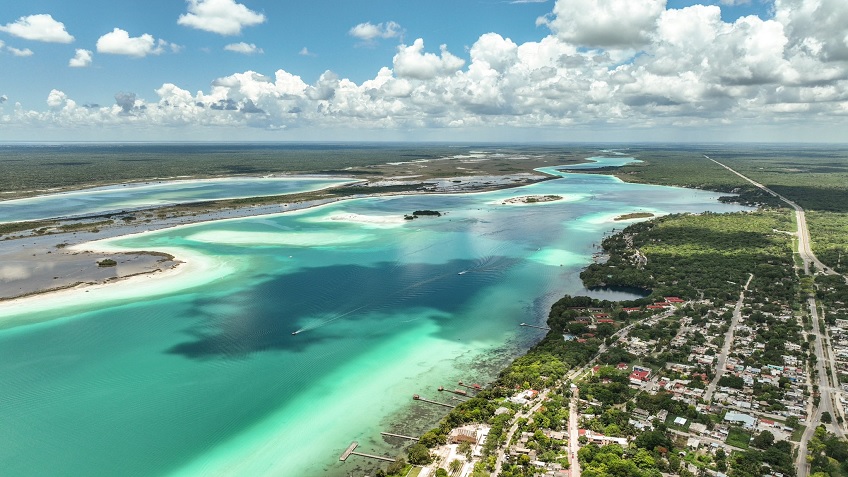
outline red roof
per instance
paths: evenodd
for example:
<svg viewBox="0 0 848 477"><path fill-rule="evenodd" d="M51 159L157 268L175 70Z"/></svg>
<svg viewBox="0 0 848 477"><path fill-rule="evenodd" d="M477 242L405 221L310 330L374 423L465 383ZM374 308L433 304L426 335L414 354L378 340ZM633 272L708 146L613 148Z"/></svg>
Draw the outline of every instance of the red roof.
<svg viewBox="0 0 848 477"><path fill-rule="evenodd" d="M621 362L622 363L618 363L617 368L620 369L626 369L630 366L627 363Z"/></svg>
<svg viewBox="0 0 848 477"><path fill-rule="evenodd" d="M577 339L576 341L579 343L584 343L588 340L581 338Z"/></svg>
<svg viewBox="0 0 848 477"><path fill-rule="evenodd" d="M593 315L597 318L604 318L609 316L609 314L603 313L597 313Z"/></svg>
<svg viewBox="0 0 848 477"><path fill-rule="evenodd" d="M686 301L678 297L664 297L665 301L671 303L682 303Z"/></svg>
<svg viewBox="0 0 848 477"><path fill-rule="evenodd" d="M646 381L650 373L650 371L634 371L629 375L630 379L637 379L642 381Z"/></svg>
<svg viewBox="0 0 848 477"><path fill-rule="evenodd" d="M614 323L614 321L615 320L606 318L604 319L598 319L597 322L600 323Z"/></svg>
<svg viewBox="0 0 848 477"><path fill-rule="evenodd" d="M774 425L774 421L766 419L760 419L760 420L763 424L770 425Z"/></svg>
<svg viewBox="0 0 848 477"><path fill-rule="evenodd" d="M645 307L648 309L665 309L666 307L667 306L655 305L649 305Z"/></svg>

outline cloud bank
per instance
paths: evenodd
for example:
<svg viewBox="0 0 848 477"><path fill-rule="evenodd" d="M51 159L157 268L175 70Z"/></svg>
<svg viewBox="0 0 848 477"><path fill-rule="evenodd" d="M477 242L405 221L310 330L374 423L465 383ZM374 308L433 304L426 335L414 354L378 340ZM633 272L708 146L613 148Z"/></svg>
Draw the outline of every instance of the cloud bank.
<svg viewBox="0 0 848 477"><path fill-rule="evenodd" d="M105 107L81 107L58 89L50 93L47 111L0 111L0 122L11 124L47 124L74 127L131 124L165 127L198 126L256 128L271 130L299 128L397 130L418 130L422 128L607 129L637 129L723 127L730 128L811 125L838 130L848 120L848 42L843 25L848 24L848 7L843 0L775 0L773 19L746 16L730 23L722 20L720 7L709 4L669 10L662 0L611 0L602 4L589 0L558 0L549 15L539 20L551 33L536 41L519 44L494 32L480 36L462 59L443 45L434 52L421 38L398 46L392 59L371 79L357 83L327 70L312 84L282 68L271 74L251 70L215 79L206 91L191 92L173 83L162 84L151 99L134 95L131 109L126 101ZM132 38L116 28L114 38L124 55L143 56L157 50L152 37ZM360 24L349 33L363 41L395 34L387 25Z"/></svg>

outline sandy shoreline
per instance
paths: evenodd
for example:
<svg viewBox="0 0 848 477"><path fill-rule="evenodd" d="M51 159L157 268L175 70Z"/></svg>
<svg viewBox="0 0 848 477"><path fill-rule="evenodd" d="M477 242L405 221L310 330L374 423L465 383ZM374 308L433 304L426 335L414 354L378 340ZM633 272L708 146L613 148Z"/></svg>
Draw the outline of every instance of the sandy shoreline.
<svg viewBox="0 0 848 477"><path fill-rule="evenodd" d="M213 222L222 222L260 217L272 217L287 213L301 213L341 201L375 197L434 194L445 195L480 193L506 188L516 188L528 185L525 173L518 175L504 175L496 185L488 181L494 177L486 176L489 187L475 188L481 185L479 176L465 183L472 188L463 190L449 178L443 179L447 190L440 192L428 190L416 191L377 193L361 197L343 197L291 203L280 202L272 205L250 206L234 209L223 209L190 216L180 216L153 220L147 223L119 224L96 233L86 232L24 237L12 240L0 241L0 261L11 256L19 258L53 253L78 254L99 254L106 258L113 254L137 254L150 252L119 247L112 244L116 240L156 233L163 230L196 226ZM106 301L153 296L200 285L223 276L232 270L224 263L184 248L157 248L156 252L165 253L173 257L173 265L164 268L156 266L144 271L98 279L90 276L62 285L31 290L1 300L5 317L65 306L77 306L96 301ZM340 213L315 219L330 222L344 221L378 228L402 226L404 217L373 216ZM0 274L0 290L7 285ZM17 244L22 244L22 249L10 250ZM61 250L57 250L58 244L68 244Z"/></svg>

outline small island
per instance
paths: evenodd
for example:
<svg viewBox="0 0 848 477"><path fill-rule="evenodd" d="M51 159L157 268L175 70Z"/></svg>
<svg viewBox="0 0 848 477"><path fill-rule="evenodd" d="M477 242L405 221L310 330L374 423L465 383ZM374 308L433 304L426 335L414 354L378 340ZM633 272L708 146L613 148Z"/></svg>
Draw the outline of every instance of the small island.
<svg viewBox="0 0 848 477"><path fill-rule="evenodd" d="M636 212L620 215L614 218L615 221L621 221L626 220L646 218L650 218L656 216L652 213L646 212Z"/></svg>
<svg viewBox="0 0 848 477"><path fill-rule="evenodd" d="M443 214L441 212L432 210L418 210L409 215L404 215L404 220L413 220L422 216L430 216L439 217Z"/></svg>
<svg viewBox="0 0 848 477"><path fill-rule="evenodd" d="M531 196L525 196L510 198L503 201L502 204L528 204L550 202L561 200L564 198L558 195L533 195Z"/></svg>

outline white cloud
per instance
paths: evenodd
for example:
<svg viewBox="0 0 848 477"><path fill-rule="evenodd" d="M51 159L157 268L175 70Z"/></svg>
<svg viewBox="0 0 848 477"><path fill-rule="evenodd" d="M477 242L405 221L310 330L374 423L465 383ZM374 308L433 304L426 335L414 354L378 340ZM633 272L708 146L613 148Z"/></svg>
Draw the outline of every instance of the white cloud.
<svg viewBox="0 0 848 477"><path fill-rule="evenodd" d="M34 52L28 48L20 49L12 47L9 47L11 46L5 48L13 55L19 57L27 57L31 56L35 53Z"/></svg>
<svg viewBox="0 0 848 477"><path fill-rule="evenodd" d="M257 47L255 44L250 44L243 42L229 44L224 47L225 51L229 51L248 55L265 53L262 49Z"/></svg>
<svg viewBox="0 0 848 477"><path fill-rule="evenodd" d="M540 18L536 24L546 24L562 40L579 46L629 49L638 47L647 43L659 17L665 8L666 0L558 0L554 7L552 16Z"/></svg>
<svg viewBox="0 0 848 477"><path fill-rule="evenodd" d="M298 53L299 55L304 56L317 56L316 54L310 51L307 47L303 47Z"/></svg>
<svg viewBox="0 0 848 477"><path fill-rule="evenodd" d="M411 46L402 45L398 46L398 52L393 59L393 67L398 76L424 80L455 72L464 65L465 61L448 52L446 45L441 45L441 56L431 53L423 53L424 43L419 37Z"/></svg>
<svg viewBox="0 0 848 477"><path fill-rule="evenodd" d="M15 22L0 26L0 30L20 38L37 41L61 43L70 43L74 41L74 37L67 32L63 23L55 20L48 14L37 14L28 16L21 17Z"/></svg>
<svg viewBox="0 0 848 477"><path fill-rule="evenodd" d="M89 50L83 49L76 49L74 57L69 60L68 66L78 68L86 67L90 66L93 60L93 52Z"/></svg>
<svg viewBox="0 0 848 477"><path fill-rule="evenodd" d="M8 100L8 96L4 95L0 95L0 105Z"/></svg>
<svg viewBox="0 0 848 477"><path fill-rule="evenodd" d="M188 13L181 15L178 20L178 24L223 35L237 35L241 33L242 28L260 24L266 21L265 15L251 10L242 4L237 3L233 0L188 0Z"/></svg>
<svg viewBox="0 0 848 477"><path fill-rule="evenodd" d="M96 44L97 52L102 53L124 55L140 58L150 55L160 55L168 48L174 51L178 51L181 47L169 43L161 39L157 40L151 35L145 33L138 37L130 37L128 32L119 28L115 28L112 32L105 34L98 39Z"/></svg>
<svg viewBox="0 0 848 477"><path fill-rule="evenodd" d="M384 23L373 24L369 22L361 23L351 28L348 33L354 37L364 41L372 41L378 39L399 38L403 33L402 27L397 23L393 21L389 21Z"/></svg>
<svg viewBox="0 0 848 477"><path fill-rule="evenodd" d="M418 135L441 128L492 131L557 131L566 134L598 134L595 139L613 129L636 131L630 137L686 130L690 136L713 130L712 140L741 136L740 131L829 132L831 140L842 140L848 124L848 59L841 59L845 31L828 17L842 18L848 8L834 0L776 0L773 18L743 17L731 22L723 21L720 7L698 5L677 9L662 9L650 23L622 25L625 32L614 41L598 33L604 28L589 25L589 30L558 30L544 38L519 44L494 32L482 35L469 48L465 60L451 53L443 45L438 52L426 52L423 39L398 47L394 56L371 79L358 83L327 70L312 84L282 69L270 75L250 70L216 79L203 91L192 93L172 83L163 84L152 102L128 93L116 95L116 104L104 107L80 107L60 91L50 92L47 111L39 112L18 108L0 115L0 124L19 126L49 125L91 127L122 125L147 125L149 130L170 126L253 128L273 131L300 128L304 131L346 130L413 131ZM574 6L575 0L560 0L547 22L558 25L563 3ZM577 37L609 39L590 42L577 42ZM662 135L642 138L663 140Z"/></svg>

